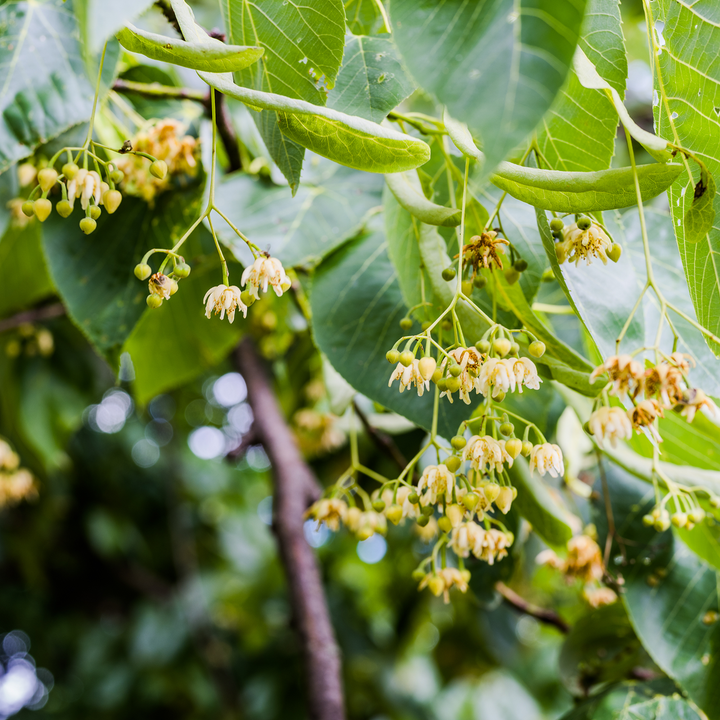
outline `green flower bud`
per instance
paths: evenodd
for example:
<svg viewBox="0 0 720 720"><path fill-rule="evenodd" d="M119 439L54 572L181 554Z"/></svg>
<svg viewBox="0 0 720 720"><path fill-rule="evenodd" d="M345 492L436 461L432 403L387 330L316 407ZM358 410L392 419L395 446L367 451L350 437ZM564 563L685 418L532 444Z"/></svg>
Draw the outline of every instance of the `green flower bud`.
<svg viewBox="0 0 720 720"><path fill-rule="evenodd" d="M688 521L688 518L686 514L681 512L677 512L672 515L671 521L674 526L678 528L682 528L686 526Z"/></svg>
<svg viewBox="0 0 720 720"><path fill-rule="evenodd" d="M52 205L50 201L45 198L40 198L34 201L33 206L34 213L40 222L44 222L48 217L52 209Z"/></svg>
<svg viewBox="0 0 720 720"><path fill-rule="evenodd" d="M482 275L477 274L473 280L473 283L476 288L480 289L484 288L487 282L485 277Z"/></svg>
<svg viewBox="0 0 720 720"><path fill-rule="evenodd" d="M176 276L182 279L187 278L191 272L191 268L186 262L180 262L175 265L174 272Z"/></svg>
<svg viewBox="0 0 720 720"><path fill-rule="evenodd" d="M58 175L57 171L50 167L42 169L38 174L38 182L43 192L46 193L54 186L57 181Z"/></svg>
<svg viewBox="0 0 720 720"><path fill-rule="evenodd" d="M66 218L70 216L73 212L73 208L69 201L65 200L60 200L56 205L56 210L61 217Z"/></svg>
<svg viewBox="0 0 720 720"><path fill-rule="evenodd" d="M692 509L689 515L690 520L694 523L698 523L704 520L706 515L704 510L699 507L695 507L697 508Z"/></svg>
<svg viewBox="0 0 720 720"><path fill-rule="evenodd" d="M415 492L411 492L408 496L408 501L412 504L418 504L419 502L419 495Z"/></svg>
<svg viewBox="0 0 720 720"><path fill-rule="evenodd" d="M644 526L649 527L654 525L655 520L652 515L648 514L647 514L643 516L642 521Z"/></svg>
<svg viewBox="0 0 720 720"><path fill-rule="evenodd" d="M522 443L518 438L512 438L507 440L505 444L505 448L509 455L514 459L518 457L522 451Z"/></svg>
<svg viewBox="0 0 720 720"><path fill-rule="evenodd" d="M167 164L162 160L155 160L150 166L150 173L155 177L159 179L163 179L167 173Z"/></svg>
<svg viewBox="0 0 720 720"><path fill-rule="evenodd" d="M426 574L422 569L418 568L419 569L414 570L412 574L412 579L418 582L422 581Z"/></svg>
<svg viewBox="0 0 720 720"><path fill-rule="evenodd" d="M452 447L456 450L462 450L466 446L467 442L464 436L457 435L451 439L451 443Z"/></svg>
<svg viewBox="0 0 720 720"><path fill-rule="evenodd" d="M490 345L489 341L485 340L481 340L477 342L476 341L475 346L478 351L482 353L488 353L490 350L491 345Z"/></svg>
<svg viewBox="0 0 720 720"><path fill-rule="evenodd" d="M498 395L494 395L493 398L496 402L501 402L505 399L506 393L502 391L501 391L496 394Z"/></svg>
<svg viewBox="0 0 720 720"><path fill-rule="evenodd" d="M517 357L519 353L520 349L520 347L518 343L513 341L511 344L510 351L510 355Z"/></svg>
<svg viewBox="0 0 720 720"><path fill-rule="evenodd" d="M622 247L616 243L613 243L610 248L607 252L607 256L615 263L619 262L622 252Z"/></svg>
<svg viewBox="0 0 720 720"><path fill-rule="evenodd" d="M416 520L418 526L423 527L427 526L429 522L429 517L422 515ZM423 576L424 578L424 573Z"/></svg>
<svg viewBox="0 0 720 720"><path fill-rule="evenodd" d="M120 183L124 180L124 172L118 169L112 172L110 176L112 182L116 185Z"/></svg>
<svg viewBox="0 0 720 720"><path fill-rule="evenodd" d="M411 319L407 317L406 317L402 319L401 319L399 324L402 330L410 330L412 327L413 323Z"/></svg>
<svg viewBox="0 0 720 720"><path fill-rule="evenodd" d="M134 271L135 276L140 280L143 281L149 278L152 272L151 267L147 264L140 263L135 266Z"/></svg>
<svg viewBox="0 0 720 720"><path fill-rule="evenodd" d="M590 228L592 224L592 220L589 217L583 216L577 220L577 227L582 230L586 230Z"/></svg>
<svg viewBox="0 0 720 720"><path fill-rule="evenodd" d="M447 380L447 389L450 393L455 392L459 390L461 386L461 382L459 378L450 376Z"/></svg>
<svg viewBox="0 0 720 720"><path fill-rule="evenodd" d="M494 340L493 344L493 348L496 353L501 357L505 357L509 352L511 348L511 341L503 337L499 337Z"/></svg>
<svg viewBox="0 0 720 720"><path fill-rule="evenodd" d="M438 384L442 378L443 376L443 372L441 369L437 368L433 373L431 379L434 384Z"/></svg>
<svg viewBox="0 0 720 720"><path fill-rule="evenodd" d="M81 229L84 234L88 235L95 231L97 224L93 218L89 217L86 217L81 220L79 224Z"/></svg>
<svg viewBox="0 0 720 720"><path fill-rule="evenodd" d="M502 435L508 437L513 434L514 430L514 425L510 422L505 422L501 424L499 429Z"/></svg>
<svg viewBox="0 0 720 720"><path fill-rule="evenodd" d="M527 458L530 454L533 448L533 444L532 443L528 441L524 441L522 444L521 454Z"/></svg>
<svg viewBox="0 0 720 720"><path fill-rule="evenodd" d="M546 348L544 343L540 341L535 341L530 344L529 349L530 354L534 357L539 358L543 356L545 352Z"/></svg>
<svg viewBox="0 0 720 720"><path fill-rule="evenodd" d="M521 258L516 260L512 267L520 273L524 272L528 267L528 262Z"/></svg>
<svg viewBox="0 0 720 720"><path fill-rule="evenodd" d="M423 516L429 517L433 515L434 513L434 509L432 505L427 505L422 508L421 512Z"/></svg>
<svg viewBox="0 0 720 720"><path fill-rule="evenodd" d="M171 278L169 278L169 293L171 296L173 295L178 291L179 287L178 283L175 279Z"/></svg>
<svg viewBox="0 0 720 720"><path fill-rule="evenodd" d="M400 356L400 362L403 366L408 367L412 364L415 357L413 353L409 350L401 353Z"/></svg>
<svg viewBox="0 0 720 720"><path fill-rule="evenodd" d="M155 309L159 308L163 304L163 299L159 295L153 294L147 295L146 302L149 308Z"/></svg>
<svg viewBox="0 0 720 720"><path fill-rule="evenodd" d="M562 232L564 228L564 223L562 219L558 218L553 218L550 223L550 228L552 232L558 233Z"/></svg>
<svg viewBox="0 0 720 720"><path fill-rule="evenodd" d="M122 196L120 192L116 190L107 190L102 197L103 205L109 214L113 214L118 208L122 200Z"/></svg>
<svg viewBox="0 0 720 720"><path fill-rule="evenodd" d="M240 299L245 306L250 307L256 300L255 296L251 293L246 290L241 292Z"/></svg>
<svg viewBox="0 0 720 720"><path fill-rule="evenodd" d="M401 506L397 504L392 504L394 505L389 506L385 512L386 518L396 526L402 519L403 515L403 511Z"/></svg>
<svg viewBox="0 0 720 720"><path fill-rule="evenodd" d="M478 504L480 499L478 494L471 492L462 498L462 502L466 509L470 511L474 511Z"/></svg>
<svg viewBox="0 0 720 720"><path fill-rule="evenodd" d="M62 173L68 180L72 180L77 174L80 168L73 162L68 162L63 165L62 169Z"/></svg>
<svg viewBox="0 0 720 720"><path fill-rule="evenodd" d="M469 296L471 295L473 288L473 283L468 280L464 280L461 285L461 290L464 295Z"/></svg>
<svg viewBox="0 0 720 720"><path fill-rule="evenodd" d="M445 516L438 519L438 526L442 532L446 533L452 531L452 525L450 519Z"/></svg>
<svg viewBox="0 0 720 720"><path fill-rule="evenodd" d="M454 377L458 377L461 375L462 371L461 367L456 363L450 366L448 371L450 375Z"/></svg>
<svg viewBox="0 0 720 720"><path fill-rule="evenodd" d="M455 473L460 467L462 463L461 459L457 456L454 455L447 458L444 463L450 472Z"/></svg>
<svg viewBox="0 0 720 720"><path fill-rule="evenodd" d="M444 269L441 274L443 279L448 282L452 281L456 276L456 271L454 267L451 266Z"/></svg>
<svg viewBox="0 0 720 720"><path fill-rule="evenodd" d="M93 205L89 207L89 216L94 220L98 220L101 215L102 211L101 211L100 207L96 206L97 205Z"/></svg>
<svg viewBox="0 0 720 720"><path fill-rule="evenodd" d="M394 364L398 363L400 358L400 352L397 350L391 350L386 353L386 358L389 363Z"/></svg>
<svg viewBox="0 0 720 720"><path fill-rule="evenodd" d="M22 203L21 209L23 213L28 217L33 217L35 213L34 212L34 203L31 201L26 201Z"/></svg>
<svg viewBox="0 0 720 720"><path fill-rule="evenodd" d="M376 499L372 504L373 509L377 512L379 513L383 511L386 507L386 503L381 499Z"/></svg>
<svg viewBox="0 0 720 720"><path fill-rule="evenodd" d="M518 281L520 277L520 273L513 267L504 270L504 275L506 280L509 285L512 285Z"/></svg>
<svg viewBox="0 0 720 720"><path fill-rule="evenodd" d="M483 491L488 501L492 503L496 500L500 493L500 487L497 483L491 482L484 486Z"/></svg>
<svg viewBox="0 0 720 720"><path fill-rule="evenodd" d="M448 378L446 377L441 377L436 383L438 389L442 392L446 391L448 388Z"/></svg>

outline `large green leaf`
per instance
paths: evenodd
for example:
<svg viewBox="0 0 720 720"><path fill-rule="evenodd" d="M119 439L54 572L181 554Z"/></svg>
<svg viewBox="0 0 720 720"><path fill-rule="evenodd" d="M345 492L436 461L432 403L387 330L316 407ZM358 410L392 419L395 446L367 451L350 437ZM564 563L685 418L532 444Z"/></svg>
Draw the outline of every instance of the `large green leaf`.
<svg viewBox="0 0 720 720"><path fill-rule="evenodd" d="M127 197L113 217L103 213L93 234L85 236L77 226L83 212L78 208L68 219L62 219L54 213L43 226L43 248L51 277L73 321L115 369L121 347L146 308L147 284L136 280L132 270L147 250L153 247L170 247L197 217L203 188L199 184L189 189L166 193L158 197L153 208L139 199Z"/></svg>
<svg viewBox="0 0 720 720"><path fill-rule="evenodd" d="M585 326L603 358L615 354L616 341L635 304L641 290L630 253L623 254L618 262L605 265L597 258L589 267L583 263L576 266L569 262L559 265L554 242L545 211L537 210L537 219L544 246L554 274L574 310ZM645 336L644 317L642 313L636 313L627 331L621 351L634 350L644 344Z"/></svg>
<svg viewBox="0 0 720 720"><path fill-rule="evenodd" d="M260 247L268 250L288 266L318 263L329 252L358 233L369 211L381 204L382 179L378 176L354 171L325 162L325 171L316 184L301 183L294 198L289 188L274 186L244 174L233 175L224 179L216 188L216 200L230 220L252 241ZM214 225L224 243L231 246L236 256L246 263L253 261L247 247L224 221L218 218Z"/></svg>
<svg viewBox="0 0 720 720"><path fill-rule="evenodd" d="M568 81L556 98L548 113L544 116L537 137L538 146L551 169L560 170L591 171L609 168L614 151L618 115L612 103L605 94L582 87L575 73L571 71ZM620 93L624 93L627 65L618 0L588 0L580 45L595 63L600 73L607 73L605 79L613 83Z"/></svg>
<svg viewBox="0 0 720 720"><path fill-rule="evenodd" d="M118 41L129 51L142 54L152 59L198 70L213 72L231 72L241 70L257 62L263 56L264 48L230 45L209 37L205 43L193 43L148 32L129 24L117 34Z"/></svg>
<svg viewBox="0 0 720 720"><path fill-rule="evenodd" d="M665 0L652 6L655 21L664 23L661 34L653 40L662 41L661 52L657 53L656 61L659 65L659 72L655 74L658 99L654 110L658 134L666 140L677 143L697 154L716 179L720 174L720 127L717 108L720 104L720 68L715 60L720 43L720 25L711 3L684 3L677 0ZM692 205L700 174L695 162L686 162L686 171L672 186L669 193L674 229L693 303L700 323L717 335L720 331L720 229L716 221L704 238L688 237L685 217ZM715 188L714 207L716 214L720 207L720 196ZM713 352L720 355L720 347L710 342Z"/></svg>
<svg viewBox="0 0 720 720"><path fill-rule="evenodd" d="M703 622L706 612L718 609L718 592L717 573L699 560L672 532L658 533L642 524L641 517L655 504L652 487L628 475L614 466L607 466L606 472L617 533L622 539L629 564L617 567L625 577L623 600L637 635L656 664L682 687L711 720L720 718L720 689L716 680L720 661L716 652L720 637L720 624ZM603 507L600 501L596 511L596 522L602 534L606 527ZM616 545L614 556L620 552Z"/></svg>
<svg viewBox="0 0 720 720"><path fill-rule="evenodd" d="M263 61L238 73L237 78L239 84L246 87L299 99L318 105L325 105L328 90L333 87L343 56L345 29L345 15L342 0L307 0L303 3L281 2L274 0L222 0L221 5L230 42L240 45L259 46L265 49ZM269 152L294 189L298 185L304 152L302 147L282 133L275 113L266 109L255 118Z"/></svg>
<svg viewBox="0 0 720 720"><path fill-rule="evenodd" d="M203 298L208 289L220 283L222 278L219 263L215 260L196 265L188 279L181 281L180 289L172 299L156 310L146 309L124 344L123 351L129 353L135 372L133 391L138 403L145 404L157 394L179 386L220 362L237 343L244 331L246 322L241 313L236 313L233 324L214 316L210 319L205 318ZM230 273L239 277L242 268L231 264ZM162 352L158 351L157 340L162 337Z"/></svg>
<svg viewBox="0 0 720 720"><path fill-rule="evenodd" d="M79 24L81 41L92 54L96 53L101 50L106 40L119 30L127 23L133 20L153 4L151 0L124 0L120 2L108 2L101 0L74 0L73 5Z"/></svg>
<svg viewBox="0 0 720 720"><path fill-rule="evenodd" d="M637 204L637 198L632 168L628 167L590 172L567 172L523 167L503 162L492 179L493 184L520 200L535 207L563 213L584 213L629 207ZM654 163L637 167L642 200L650 200L668 189L682 172L682 165Z"/></svg>
<svg viewBox="0 0 720 720"><path fill-rule="evenodd" d="M379 123L398 105L414 91L415 86L402 66L394 43L387 37L372 37L348 35L342 65L338 74L336 83L328 95L327 106L345 113L362 117Z"/></svg>
<svg viewBox="0 0 720 720"><path fill-rule="evenodd" d="M418 83L446 106L453 117L468 124L473 134L480 138L487 158L484 170L487 175L531 133L550 106L566 79L579 36L586 0L479 0L473 3L462 0L392 0L390 8L395 40L409 70Z"/></svg>
<svg viewBox="0 0 720 720"><path fill-rule="evenodd" d="M382 0L345 0L345 9L347 25L350 32L356 35L373 35L379 33L385 33L390 31L389 22L383 4Z"/></svg>
<svg viewBox="0 0 720 720"><path fill-rule="evenodd" d="M323 261L313 276L310 294L315 341L332 365L356 390L427 429L431 429L434 386L420 398L413 389L399 394L397 381L389 388L388 381L394 367L388 364L385 354L405 331L400 329L399 322L407 311L397 279L397 275L387 253L387 242L383 232L378 228L341 248ZM470 416L472 408L456 400L452 405L444 399L440 404L438 431L444 438L454 435L462 421ZM420 332L417 322L413 331Z"/></svg>
<svg viewBox="0 0 720 720"><path fill-rule="evenodd" d="M94 92L87 78L77 38L77 24L70 8L60 0L50 0L44 3L12 1L0 5L0 114L0 173L16 161L32 154L36 147L61 133L71 126L86 121L90 115Z"/></svg>

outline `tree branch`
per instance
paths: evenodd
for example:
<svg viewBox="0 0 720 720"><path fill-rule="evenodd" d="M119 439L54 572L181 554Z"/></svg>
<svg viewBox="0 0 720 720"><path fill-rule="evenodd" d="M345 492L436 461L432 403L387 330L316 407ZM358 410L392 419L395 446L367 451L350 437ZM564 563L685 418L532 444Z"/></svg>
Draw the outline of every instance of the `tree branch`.
<svg viewBox="0 0 720 720"><path fill-rule="evenodd" d="M248 389L248 399L254 415L254 429L266 450L273 468L275 489L273 509L273 527L277 537L280 554L286 572L291 603L297 622L305 657L308 680L308 699L310 715L315 720L344 720L345 716L339 650L336 643L323 590L319 568L314 554L304 537L304 512L313 492L317 492L318 486L312 472L302 457L274 394L252 340L246 337L234 352L237 370L245 377Z"/></svg>
<svg viewBox="0 0 720 720"><path fill-rule="evenodd" d="M65 307L60 303L54 303L22 312L0 321L0 333L17 327L26 323L33 323L60 317L66 314Z"/></svg>
<svg viewBox="0 0 720 720"><path fill-rule="evenodd" d="M407 461L398 447L391 437L385 433L378 430L369 423L368 419L353 399L353 408L368 435L378 447L380 449L393 459L401 470L407 466Z"/></svg>
<svg viewBox="0 0 720 720"><path fill-rule="evenodd" d="M535 618L541 622L555 627L566 635L570 629L569 625L554 611L538 607L530 603L516 593L502 582L497 582L495 588L503 598L505 602L521 612Z"/></svg>

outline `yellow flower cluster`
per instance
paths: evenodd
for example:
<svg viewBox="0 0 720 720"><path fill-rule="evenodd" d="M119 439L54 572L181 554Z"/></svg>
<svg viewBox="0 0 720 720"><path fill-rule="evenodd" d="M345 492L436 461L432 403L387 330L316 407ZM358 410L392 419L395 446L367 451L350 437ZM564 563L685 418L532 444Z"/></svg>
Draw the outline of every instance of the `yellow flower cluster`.
<svg viewBox="0 0 720 720"><path fill-rule="evenodd" d="M18 503L24 499L31 499L37 496L37 488L35 480L30 471L25 468L20 467L20 458L5 440L0 439L0 508Z"/></svg>

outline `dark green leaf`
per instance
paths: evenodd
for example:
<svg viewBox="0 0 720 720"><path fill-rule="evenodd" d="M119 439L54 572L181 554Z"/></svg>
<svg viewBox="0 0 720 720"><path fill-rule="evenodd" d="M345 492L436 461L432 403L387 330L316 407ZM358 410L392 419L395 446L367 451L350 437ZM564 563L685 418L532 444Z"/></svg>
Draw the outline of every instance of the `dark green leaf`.
<svg viewBox="0 0 720 720"><path fill-rule="evenodd" d="M345 10L347 23L349 31L356 35L371 35L390 32L390 28L382 0L346 0L345 5Z"/></svg>
<svg viewBox="0 0 720 720"><path fill-rule="evenodd" d="M705 182L701 177L695 187L693 201L684 218L685 228L685 239L687 243L697 243L704 239L713 228L715 216L714 200L716 193L716 184L712 175L708 174Z"/></svg>

